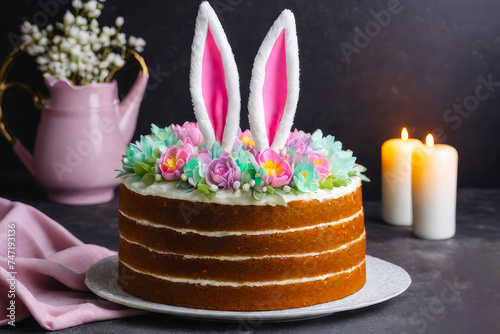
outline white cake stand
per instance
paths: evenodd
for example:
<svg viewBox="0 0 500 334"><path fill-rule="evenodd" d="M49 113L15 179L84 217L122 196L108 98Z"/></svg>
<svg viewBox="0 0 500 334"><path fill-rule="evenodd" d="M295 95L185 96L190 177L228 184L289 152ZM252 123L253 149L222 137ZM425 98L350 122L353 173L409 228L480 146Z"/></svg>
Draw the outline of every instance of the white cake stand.
<svg viewBox="0 0 500 334"><path fill-rule="evenodd" d="M148 301L133 296L122 290L117 284L118 266L118 256L113 256L101 260L90 267L86 274L85 283L89 289L97 295L107 300L133 308L154 312L189 318L220 321L255 321L278 322L303 320L325 316L338 312L357 309L380 303L397 296L406 290L411 283L411 278L405 270L398 266L372 256L366 256L366 283L363 288L351 296L335 301L307 307L270 311L219 311L190 308L167 305Z"/></svg>

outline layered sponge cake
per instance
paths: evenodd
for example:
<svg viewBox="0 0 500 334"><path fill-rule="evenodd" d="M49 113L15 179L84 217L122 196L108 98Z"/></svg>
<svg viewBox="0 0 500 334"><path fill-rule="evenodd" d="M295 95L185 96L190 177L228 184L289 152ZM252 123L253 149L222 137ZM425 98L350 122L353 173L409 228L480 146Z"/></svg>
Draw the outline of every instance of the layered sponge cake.
<svg viewBox="0 0 500 334"><path fill-rule="evenodd" d="M229 197L210 202L202 198L187 200L185 193L167 184L149 187L130 178L125 178L121 185L119 220L120 239L119 262L120 284L125 291L147 300L172 305L218 310L273 310L307 306L343 298L359 290L365 283L365 235L360 179L355 176L349 186L302 196L291 195L285 198L285 203L271 197L259 203L250 196Z"/></svg>
<svg viewBox="0 0 500 334"><path fill-rule="evenodd" d="M162 128L152 124L151 134L128 146L122 160L119 212L119 285L130 294L147 300L171 305L214 310L261 311L303 307L336 300L350 295L362 288L366 281L365 256L366 239L361 189L361 181L370 181L362 174L366 169L357 163L352 151L343 149L341 142L319 130L309 133L292 128L299 92L299 57L294 15L285 9L270 29L257 54L253 66L248 107L250 130L240 130L240 97L238 72L232 51L218 18L208 2L203 2L199 10L192 49L190 87L196 121Z"/></svg>

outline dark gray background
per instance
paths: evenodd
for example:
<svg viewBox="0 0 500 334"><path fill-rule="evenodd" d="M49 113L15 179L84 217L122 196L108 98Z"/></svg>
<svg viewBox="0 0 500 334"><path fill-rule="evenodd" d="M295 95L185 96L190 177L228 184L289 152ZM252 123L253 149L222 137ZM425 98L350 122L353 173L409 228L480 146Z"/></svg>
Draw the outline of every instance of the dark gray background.
<svg viewBox="0 0 500 334"><path fill-rule="evenodd" d="M445 113L455 103L463 103L465 98L474 94L482 76L500 82L500 2L495 0L477 0L401 1L399 13L392 15L390 23L378 32L373 29L369 44L352 54L350 64L342 53L340 43L344 42L354 46L355 26L364 31L366 25L373 27L370 9L376 12L387 9L391 1L317 1L220 0L211 2L218 11L236 57L242 88L242 128L247 126L246 106L253 59L265 34L282 9L289 7L296 15L301 67L301 90L295 125L307 132L321 127L325 133L332 133L356 154L359 163L368 167L368 175L373 181L363 187L366 199L380 198L380 147L385 140L398 136L403 125L408 127L412 137L423 139L428 132L438 131L438 142L454 145L459 153L459 187L500 187L500 179L497 171L500 164L500 111L499 86L466 118L454 112ZM107 0L100 24L111 24L116 16L121 15L125 18L124 32L144 37L148 44L143 55L150 68L151 76L147 93L140 112L136 135L147 133L151 122L162 125L194 119L188 88L190 49L199 1ZM0 13L0 56L4 57L10 49L23 19L42 22L48 17L61 18L69 0L30 1L17 0L3 3ZM4 104L8 119L19 137L31 148L35 137L38 117L24 92L12 91L6 97ZM5 140L0 139L0 174L25 172ZM25 60L14 70L13 77L43 88L41 80L34 71L32 62ZM121 90L125 91L134 74L132 69L120 77Z"/></svg>

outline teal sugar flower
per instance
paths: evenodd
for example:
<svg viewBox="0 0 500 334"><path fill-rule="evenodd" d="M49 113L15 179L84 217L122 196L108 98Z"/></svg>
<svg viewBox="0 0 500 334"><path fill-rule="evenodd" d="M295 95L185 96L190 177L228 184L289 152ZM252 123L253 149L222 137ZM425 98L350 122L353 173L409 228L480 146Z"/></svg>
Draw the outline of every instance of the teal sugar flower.
<svg viewBox="0 0 500 334"><path fill-rule="evenodd" d="M302 192L316 192L319 187L318 183L319 177L318 173L314 170L314 163L309 163L307 157L306 157L296 166L293 175L293 180L298 190Z"/></svg>
<svg viewBox="0 0 500 334"><path fill-rule="evenodd" d="M357 176L361 178L361 180L365 181L366 182L370 182L370 179L362 173L366 172L367 168L361 165L355 163L353 167L349 173L347 174L350 176Z"/></svg>
<svg viewBox="0 0 500 334"><path fill-rule="evenodd" d="M348 180L349 178L349 173L353 167L357 157L353 157L353 152L350 150L342 151L342 143L339 141L335 141L335 137L328 135L322 139L321 144L325 151L324 155L328 161L331 174L336 178Z"/></svg>
<svg viewBox="0 0 500 334"><path fill-rule="evenodd" d="M247 151L239 146L239 150L237 146L235 151L236 155L234 158L241 172L247 171L250 167L251 169L252 165L249 159L249 155Z"/></svg>
<svg viewBox="0 0 500 334"><path fill-rule="evenodd" d="M353 167L357 157L352 157L352 151L348 150L349 151L341 151L336 152L328 152L326 157L329 163L330 169L331 174L336 178L344 179L349 180L349 173Z"/></svg>
<svg viewBox="0 0 500 334"><path fill-rule="evenodd" d="M163 153L165 152L166 148L178 144L178 135L177 133L173 131L172 126L169 126L164 128L160 128L154 124L152 124L151 127L151 131L155 136L155 142L163 143L162 144L162 149L164 145L165 150L161 151Z"/></svg>
<svg viewBox="0 0 500 334"><path fill-rule="evenodd" d="M150 166L154 166L156 159L160 157L162 152L163 152L167 149L164 146L163 142L155 141L149 136L141 136L139 141L132 143L126 148L125 155L123 155L121 160L122 164L123 171L121 171L117 177L133 174L137 174L134 168L138 164L142 163L146 164Z"/></svg>
<svg viewBox="0 0 500 334"><path fill-rule="evenodd" d="M319 129L317 129L309 138L308 146L310 147L315 151L321 151L324 149L323 142L323 134L321 130Z"/></svg>
<svg viewBox="0 0 500 334"><path fill-rule="evenodd" d="M202 180L205 176L205 171L206 165L202 164L202 162L198 159L191 159L185 164L184 169L184 174L186 175L188 183L193 186L194 186L202 181Z"/></svg>

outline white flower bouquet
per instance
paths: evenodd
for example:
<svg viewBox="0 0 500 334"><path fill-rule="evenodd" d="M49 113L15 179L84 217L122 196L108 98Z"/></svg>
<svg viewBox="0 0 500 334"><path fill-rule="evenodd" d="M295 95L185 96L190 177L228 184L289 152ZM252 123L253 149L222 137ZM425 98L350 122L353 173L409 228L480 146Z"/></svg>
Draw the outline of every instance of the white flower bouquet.
<svg viewBox="0 0 500 334"><path fill-rule="evenodd" d="M45 76L52 76L58 79L68 78L76 85L82 85L100 82L104 82L108 75L124 65L124 53L119 51L127 45L138 52L142 52L146 43L143 38L131 36L127 39L125 34L120 30L124 22L123 16L116 18L114 27L105 26L100 28L97 19L101 14L104 0L73 0L72 5L75 12L67 11L64 16L63 22L58 22L54 25L48 24L45 28L41 28L26 21L21 25L22 37L25 47L25 51L30 55L36 57L38 68Z"/></svg>

